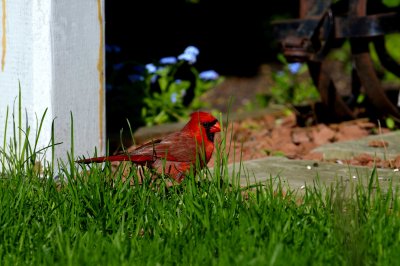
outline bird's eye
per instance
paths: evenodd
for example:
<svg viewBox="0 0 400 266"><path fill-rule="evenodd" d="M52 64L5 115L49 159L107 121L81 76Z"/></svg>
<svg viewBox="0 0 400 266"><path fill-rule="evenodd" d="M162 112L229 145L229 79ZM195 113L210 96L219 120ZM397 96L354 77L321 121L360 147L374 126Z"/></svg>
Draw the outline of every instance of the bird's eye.
<svg viewBox="0 0 400 266"><path fill-rule="evenodd" d="M210 122L203 122L202 125L206 128L210 128L215 125L218 121L216 120L214 120Z"/></svg>

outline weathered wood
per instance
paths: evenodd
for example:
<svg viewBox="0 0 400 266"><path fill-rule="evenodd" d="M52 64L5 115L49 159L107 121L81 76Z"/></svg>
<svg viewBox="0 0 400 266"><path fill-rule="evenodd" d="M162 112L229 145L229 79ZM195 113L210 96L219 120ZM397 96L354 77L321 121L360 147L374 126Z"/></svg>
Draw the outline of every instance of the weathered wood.
<svg viewBox="0 0 400 266"><path fill-rule="evenodd" d="M104 0L88 1L75 0L45 1L36 0L28 1L8 1L0 0L0 54L1 58L0 77L1 94L0 101L0 128L4 128L7 105L12 111L15 99L18 95L18 83L20 82L22 91L23 115L25 126L25 111L28 118L28 122L31 127L31 143L34 138L33 134L36 130L36 116L40 118L47 107L47 114L39 142L39 148L48 146L51 135L51 125L54 119L55 127L55 141L64 143L55 149L55 157L65 159L71 144L70 131L71 127L70 118L71 111L74 119L74 131L75 155L92 155L96 146L99 152L104 152L105 143L104 58ZM12 136L10 116L7 136ZM0 139L3 140L5 130L0 130ZM50 150L47 155L52 155Z"/></svg>

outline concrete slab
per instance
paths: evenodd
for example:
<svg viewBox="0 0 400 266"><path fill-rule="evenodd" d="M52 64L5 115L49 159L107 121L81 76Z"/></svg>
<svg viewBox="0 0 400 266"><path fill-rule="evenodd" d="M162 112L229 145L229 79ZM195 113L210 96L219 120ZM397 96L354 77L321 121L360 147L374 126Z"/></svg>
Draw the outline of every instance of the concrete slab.
<svg viewBox="0 0 400 266"><path fill-rule="evenodd" d="M308 160L291 160L284 157L268 157L262 159L252 160L243 162L243 166L239 174L239 164L229 165L228 170L231 174L235 170L235 175L240 178L241 185L245 186L249 184L266 183L272 178L279 177L283 183L288 185L291 190L299 191L304 190L304 186L312 185L319 180L320 184L329 185L341 180L345 183L350 183L361 182L366 187L374 169L367 167L342 165L331 163L310 161ZM400 172L392 169L381 169L377 168L377 173L380 186L383 190L388 190L392 181L393 187L400 185Z"/></svg>
<svg viewBox="0 0 400 266"><path fill-rule="evenodd" d="M358 140L338 142L324 145L320 146L313 150L313 152L318 152L323 154L324 159L330 160L331 159L349 159L360 154L365 153L376 157L382 159L393 159L400 154L400 131L397 131L379 135L369 136ZM388 143L387 147L371 147L368 145L371 140L385 141Z"/></svg>

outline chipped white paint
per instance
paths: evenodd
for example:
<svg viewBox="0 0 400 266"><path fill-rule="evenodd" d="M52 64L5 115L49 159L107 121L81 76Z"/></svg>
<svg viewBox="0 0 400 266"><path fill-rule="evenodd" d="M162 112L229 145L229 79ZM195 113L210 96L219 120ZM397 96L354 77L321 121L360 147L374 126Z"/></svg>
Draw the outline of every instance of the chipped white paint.
<svg viewBox="0 0 400 266"><path fill-rule="evenodd" d="M18 81L21 85L23 107L28 116L28 122L31 126L32 138L36 128L36 115L39 119L47 107L48 109L41 136L39 146L44 147L48 145L51 135L51 125L54 118L55 124L55 141L64 143L56 148L55 157L66 159L66 152L70 150L70 111L74 117L75 155L86 155L93 154L96 146L99 152L104 151L104 41L104 0L63 0L57 1L21 0L19 1L6 1L6 5L0 4L0 22L5 21L4 27L0 24L0 37L4 36L6 45L2 45L0 38L0 56L5 54L4 61L0 70L0 139L2 144L4 132L6 110L7 106L12 110L14 101L18 95ZM9 121L7 136L11 134L11 121Z"/></svg>

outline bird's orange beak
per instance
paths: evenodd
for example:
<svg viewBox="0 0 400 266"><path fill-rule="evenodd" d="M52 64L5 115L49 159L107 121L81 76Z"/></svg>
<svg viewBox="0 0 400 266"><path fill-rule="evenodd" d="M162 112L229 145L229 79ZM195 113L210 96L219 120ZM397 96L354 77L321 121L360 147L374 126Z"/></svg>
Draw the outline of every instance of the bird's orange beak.
<svg viewBox="0 0 400 266"><path fill-rule="evenodd" d="M221 130L220 123L218 122L216 123L211 127L209 132L212 133L220 132Z"/></svg>

